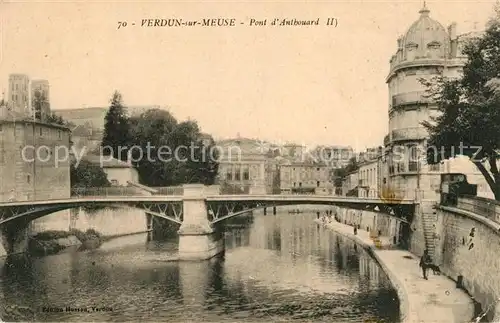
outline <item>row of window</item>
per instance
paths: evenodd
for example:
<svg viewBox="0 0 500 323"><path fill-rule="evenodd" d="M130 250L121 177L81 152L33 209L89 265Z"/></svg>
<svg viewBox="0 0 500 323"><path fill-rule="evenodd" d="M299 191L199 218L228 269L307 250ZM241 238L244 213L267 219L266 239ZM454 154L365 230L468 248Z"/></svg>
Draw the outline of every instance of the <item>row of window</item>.
<svg viewBox="0 0 500 323"><path fill-rule="evenodd" d="M300 169L303 173L304 172L306 168L302 168ZM294 171L297 169L295 167L291 169ZM320 168L316 168L316 171L320 171ZM311 168L310 166L309 168Z"/></svg>
<svg viewBox="0 0 500 323"><path fill-rule="evenodd" d="M48 129L44 129L46 130L45 132L43 127L38 127L38 130L39 136L50 135L51 133L52 132ZM58 139L62 139L62 132L61 130L57 130L57 137ZM4 125L0 124L0 132L4 131L3 130L3 126Z"/></svg>
<svg viewBox="0 0 500 323"><path fill-rule="evenodd" d="M300 182L298 184L298 186L297 186L297 182L293 182L293 187L298 187L302 187L302 184L304 183ZM316 181L316 187L320 187L320 181ZM308 184L307 182L303 184ZM313 183L315 182L310 182Z"/></svg>
<svg viewBox="0 0 500 323"><path fill-rule="evenodd" d="M397 162L393 164L389 164L388 170L390 175L391 174L395 174L409 172L415 172L419 171L419 162L415 161L409 161L408 164L407 164L403 162ZM432 165L427 165L429 166L428 170L432 172L436 172L440 171L440 164L430 164Z"/></svg>
<svg viewBox="0 0 500 323"><path fill-rule="evenodd" d="M234 173L234 179L233 177L233 173L230 171L229 170L226 174L226 180L232 180L236 181L245 180L249 180L249 172L248 170L244 170L243 173L242 177L239 171Z"/></svg>
<svg viewBox="0 0 500 323"><path fill-rule="evenodd" d="M360 178L360 182L363 186L364 185L371 183L376 183L377 172L376 168L371 168L373 169L361 170L359 173Z"/></svg>
<svg viewBox="0 0 500 323"><path fill-rule="evenodd" d="M19 84L15 83L12 83L11 85L11 89L14 91L15 90L19 90ZM25 90L27 90L27 84L22 84L24 85L23 88Z"/></svg>
<svg viewBox="0 0 500 323"><path fill-rule="evenodd" d="M11 98L13 99L11 100L17 102L19 97L18 96L17 94L13 94ZM27 102L27 98L26 95L23 95L21 96L22 102Z"/></svg>

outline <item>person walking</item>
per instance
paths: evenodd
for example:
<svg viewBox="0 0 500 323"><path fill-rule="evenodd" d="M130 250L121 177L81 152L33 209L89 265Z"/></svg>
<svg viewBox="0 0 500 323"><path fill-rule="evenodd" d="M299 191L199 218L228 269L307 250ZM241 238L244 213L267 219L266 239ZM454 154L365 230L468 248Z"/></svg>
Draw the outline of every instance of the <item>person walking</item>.
<svg viewBox="0 0 500 323"><path fill-rule="evenodd" d="M427 249L425 249L423 254L420 260L420 264L418 265L422 268L423 278L427 280L428 280L427 273L428 267L432 262L432 261L429 254Z"/></svg>

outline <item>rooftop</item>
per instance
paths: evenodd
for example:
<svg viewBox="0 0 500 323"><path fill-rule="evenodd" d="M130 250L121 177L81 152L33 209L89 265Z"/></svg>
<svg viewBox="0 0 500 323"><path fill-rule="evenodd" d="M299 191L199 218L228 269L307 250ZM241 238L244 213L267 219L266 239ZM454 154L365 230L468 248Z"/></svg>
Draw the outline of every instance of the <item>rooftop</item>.
<svg viewBox="0 0 500 323"><path fill-rule="evenodd" d="M107 156L103 156L91 154L88 154L81 158L84 160L93 164L98 165L103 168L133 168L133 166L123 161Z"/></svg>

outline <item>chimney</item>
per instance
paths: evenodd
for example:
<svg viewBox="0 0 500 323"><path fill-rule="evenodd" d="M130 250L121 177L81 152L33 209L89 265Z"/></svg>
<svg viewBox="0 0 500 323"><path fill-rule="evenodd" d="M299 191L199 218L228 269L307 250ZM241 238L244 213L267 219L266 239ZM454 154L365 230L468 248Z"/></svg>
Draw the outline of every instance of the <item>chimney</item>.
<svg viewBox="0 0 500 323"><path fill-rule="evenodd" d="M451 41L450 44L449 54L451 58L457 57L458 53L458 43L457 30L457 26L456 22L453 22L449 25L448 29L448 33Z"/></svg>
<svg viewBox="0 0 500 323"><path fill-rule="evenodd" d="M456 39L457 37L457 23L455 22L453 22L449 25L448 30L448 31L450 38L452 41Z"/></svg>

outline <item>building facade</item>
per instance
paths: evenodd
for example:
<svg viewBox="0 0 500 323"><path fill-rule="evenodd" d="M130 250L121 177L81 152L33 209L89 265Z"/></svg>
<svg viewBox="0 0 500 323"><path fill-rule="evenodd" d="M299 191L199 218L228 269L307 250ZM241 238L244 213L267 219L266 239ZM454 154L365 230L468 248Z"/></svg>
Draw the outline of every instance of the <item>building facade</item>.
<svg viewBox="0 0 500 323"><path fill-rule="evenodd" d="M438 198L438 192L435 188L440 179L440 165L427 165L421 161L425 159L426 140L428 133L422 125L422 121L428 121L438 113L437 106L427 94L425 86L421 84L420 79L430 80L434 76L459 77L465 59L461 54L462 39L457 36L456 24L452 24L446 29L438 22L431 18L429 9L424 6L419 12L420 16L409 28L405 35L397 39L397 50L390 60L390 70L386 82L388 86L389 104L388 110L389 116L389 133L384 139L384 144L388 149L385 158L388 180L384 189L388 189L392 191L404 192L405 198L415 198L417 193L428 199L434 199Z"/></svg>
<svg viewBox="0 0 500 323"><path fill-rule="evenodd" d="M244 138L237 138L235 139L230 139L217 142L220 154L219 161L218 176L218 180L223 190L226 189L228 194L235 194L239 193L252 194L267 194L267 182L266 167L267 159L264 151L258 144L256 140Z"/></svg>
<svg viewBox="0 0 500 323"><path fill-rule="evenodd" d="M3 201L12 200L26 201L33 200L41 200L59 198L66 198L70 196L70 164L69 157L64 154L69 154L70 140L70 130L61 126L29 121L0 120L0 197Z"/></svg>
<svg viewBox="0 0 500 323"><path fill-rule="evenodd" d="M9 74L9 90L6 102L4 106L8 108L10 114L14 114L17 118L30 118L44 122L50 114L49 81L43 79L37 80L30 80L29 76L24 74Z"/></svg>
<svg viewBox="0 0 500 323"><path fill-rule="evenodd" d="M10 74L8 82L8 96L6 101L9 103L9 108L15 113L23 115L29 115L30 101L30 81L28 75L22 74Z"/></svg>
<svg viewBox="0 0 500 323"><path fill-rule="evenodd" d="M349 146L319 146L314 149L314 154L317 158L318 162L323 163L332 168L341 168L346 166L349 162L350 158L354 157L354 150Z"/></svg>
<svg viewBox="0 0 500 323"><path fill-rule="evenodd" d="M112 186L129 186L129 182L135 183L139 183L139 177L138 172L132 165L130 161L126 162L113 158L109 156L103 156L95 155L89 154L91 155L86 155L83 159L89 162L102 168L105 173L106 173L108 181L110 182Z"/></svg>
<svg viewBox="0 0 500 323"><path fill-rule="evenodd" d="M0 199L5 202L10 201L20 201L62 199L69 198L71 193L69 148L70 144L70 130L62 126L24 120L0 119ZM62 211L31 221L30 226L30 234L48 230L69 230L69 211Z"/></svg>
<svg viewBox="0 0 500 323"><path fill-rule="evenodd" d="M358 170L355 171L348 174L343 178L342 185L342 195L345 196L357 196L359 195L358 191L359 181L359 174Z"/></svg>
<svg viewBox="0 0 500 323"><path fill-rule="evenodd" d="M280 165L280 186L281 194L333 194L333 184L331 181L331 169L325 165L321 164L297 163L290 163L289 165Z"/></svg>
<svg viewBox="0 0 500 323"><path fill-rule="evenodd" d="M377 198L379 195L379 176L378 172L379 170L379 161L378 157L373 159L364 161L360 165L358 172L358 177L359 185L358 196L361 197Z"/></svg>

